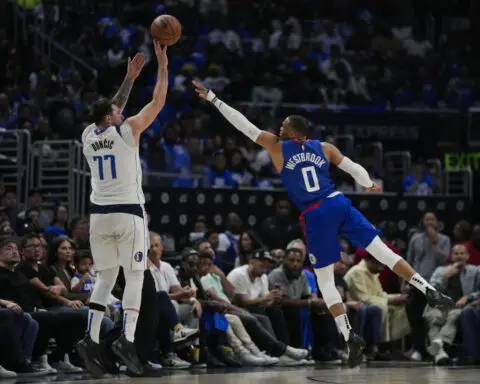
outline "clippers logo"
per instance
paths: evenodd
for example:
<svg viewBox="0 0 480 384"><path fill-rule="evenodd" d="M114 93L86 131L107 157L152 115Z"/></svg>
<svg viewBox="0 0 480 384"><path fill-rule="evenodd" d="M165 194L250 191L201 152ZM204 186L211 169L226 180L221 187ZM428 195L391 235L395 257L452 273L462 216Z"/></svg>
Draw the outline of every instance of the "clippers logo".
<svg viewBox="0 0 480 384"><path fill-rule="evenodd" d="M134 260L137 262L142 262L143 258L143 252L136 252L134 256Z"/></svg>
<svg viewBox="0 0 480 384"><path fill-rule="evenodd" d="M312 265L313 267L317 262L317 261L316 257L312 254L310 252L309 256L310 262Z"/></svg>

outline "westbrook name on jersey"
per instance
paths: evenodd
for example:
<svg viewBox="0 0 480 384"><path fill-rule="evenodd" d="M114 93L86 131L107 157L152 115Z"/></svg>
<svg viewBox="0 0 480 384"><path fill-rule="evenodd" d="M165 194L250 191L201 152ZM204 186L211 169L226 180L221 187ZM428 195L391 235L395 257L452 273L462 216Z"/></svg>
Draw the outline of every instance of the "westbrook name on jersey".
<svg viewBox="0 0 480 384"><path fill-rule="evenodd" d="M119 127L111 126L98 131L97 126L93 123L85 129L82 135L83 153L90 167L92 192L89 200L94 204L102 206L120 204L138 204L143 205L145 201L142 189L142 172L138 146L135 141L129 124L124 122Z"/></svg>
<svg viewBox="0 0 480 384"><path fill-rule="evenodd" d="M284 160L284 166L280 174L284 187L295 204L302 211L314 203L328 196L335 191L335 186L329 175L329 164L322 150L321 142L317 140L310 140L303 142L299 142L294 140L282 141L282 149Z"/></svg>

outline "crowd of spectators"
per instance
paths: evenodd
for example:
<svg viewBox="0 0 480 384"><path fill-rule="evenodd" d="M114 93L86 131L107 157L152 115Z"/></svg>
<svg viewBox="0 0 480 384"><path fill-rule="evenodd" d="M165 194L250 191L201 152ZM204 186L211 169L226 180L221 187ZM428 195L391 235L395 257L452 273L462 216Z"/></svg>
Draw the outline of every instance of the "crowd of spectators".
<svg viewBox="0 0 480 384"><path fill-rule="evenodd" d="M44 57L36 61L29 46L15 45L8 30L0 29L0 125L8 130L23 129L30 131L33 140L76 139L89 120L89 106L100 94L109 95L123 77L125 59L138 50L147 56L147 67L130 100L127 111L135 111L149 99L155 79L148 26L153 14L170 13L178 16L184 26L184 39L169 50L170 88L166 106L144 136L141 148L146 169L174 174L173 187L191 188L201 185L197 174L205 175L203 185L214 187L275 187L275 175L266 152L228 128L226 123L193 96L189 81L197 77L228 101L268 102L274 107L285 101L320 105L344 104L381 109L415 105L458 108L468 107L477 99L469 34L470 25L464 8L452 9L452 16L426 40L425 9L398 0L389 3L340 1L322 2L306 0L291 2L182 0L161 2L131 1L87 2L65 2L32 0L28 15L29 25L45 24L46 32L96 69L96 76L75 61L65 62L54 49L52 58L60 64L60 71ZM190 233L188 246L182 249L168 247L168 237L152 232L136 339L137 350L146 375L156 376L164 368L308 365L318 361L342 365L346 349L317 287L298 222L290 218L288 202L278 202L276 216L267 218L257 233L245 227L235 212L229 213L223 233L215 231L200 217ZM89 245L89 218L70 218L67 205L59 203L53 213L44 209L42 191L30 190L25 206L18 204L16 191L0 182L0 344L0 377L83 372L73 346L85 334L89 297L95 283L95 268ZM355 331L366 339L365 361L405 358L416 361L432 359L435 364L461 363L478 364L480 357L480 226L458 221L451 236L439 232L435 213L425 213L421 227L411 230L406 260L436 287L456 300L456 308L446 314L426 307L425 299L370 256L344 241L341 259L335 266L336 280ZM398 180L369 153L361 155L374 179L383 179L390 190L426 195L438 189L422 163ZM121 273L111 296L101 335L109 373L119 372L110 347L121 331L123 278ZM257 126L274 131L280 123L270 110L240 107ZM333 175L342 190L355 188L338 175ZM55 159L55 152L46 142L41 155Z"/></svg>
<svg viewBox="0 0 480 384"><path fill-rule="evenodd" d="M272 103L274 107L283 102L322 105L341 104L372 106L377 108L419 105L433 107L440 105L456 108L469 107L476 99L475 82L467 70L474 68L470 44L470 24L466 9L451 4L450 17L436 24L435 33L426 40L425 17L439 11L431 4L432 10L401 2L331 2L301 1L301 6L287 1L274 3L257 1L241 2L200 0L196 1L162 2L138 1L79 2L35 1L28 12L32 26L43 24L47 33L95 69L95 76L82 65L53 48L52 57L62 67L50 66L47 56L34 59L32 50L24 46L15 46L8 32L0 29L2 52L0 63L0 127L30 130L33 140L79 139L82 128L90 122L89 106L100 95L112 95L124 75L126 59L138 50L146 55L147 66L134 89L126 109L127 115L137 110L148 101L155 81L155 62L148 27L153 14L168 13L176 15L184 26L184 38L169 50L170 89L165 107L142 139L143 165L151 173L171 173L177 175L166 180L159 176L146 177L147 182L182 187L270 187L278 185L278 180L267 154L240 135L212 110L197 99L191 89L190 79L199 79L224 99L234 102L251 100L256 107L238 106L253 122L264 129L275 131L280 125L281 115L259 107L260 102ZM349 155L362 163L373 162L369 170L376 180L384 180L385 190L426 195L443 190L425 171L413 170L411 176L392 174L389 164L371 156L367 148ZM340 178L338 184L342 190L355 190L355 186ZM47 145L43 146L43 155L55 158L55 152Z"/></svg>
<svg viewBox="0 0 480 384"><path fill-rule="evenodd" d="M266 219L257 233L245 227L237 214L233 212L225 218L225 229L221 232L209 229L210 223L199 217L192 228L187 246L176 250L162 234L150 232L149 268L146 272L136 342L138 353L145 366L145 375L157 376L162 369L187 369L191 367L286 366L306 365L315 363L342 364L346 357L345 346L318 290L299 223L290 217L288 202L278 201L276 215ZM0 352L0 375L43 375L60 373L80 373L82 369L72 346L85 332L89 299L95 280L95 268L89 246L89 222L87 217L70 219L66 206L60 203L52 214L43 208L42 191L32 190L25 207L18 205L14 190L1 188L0 201L0 340L5 347ZM366 339L365 361L398 359L433 360L435 364L478 364L480 357L479 323L480 319L480 226L461 221L456 224L451 235L439 232L434 212L426 212L418 228L412 229L405 259L438 289L456 300L456 308L446 313L428 308L424 298L366 252L355 249L343 239L341 259L335 264L336 282L356 332ZM102 331L109 372L115 373L119 369L108 347L121 331L121 299L124 282L121 274L111 296ZM395 243L385 238L389 247L399 254Z"/></svg>

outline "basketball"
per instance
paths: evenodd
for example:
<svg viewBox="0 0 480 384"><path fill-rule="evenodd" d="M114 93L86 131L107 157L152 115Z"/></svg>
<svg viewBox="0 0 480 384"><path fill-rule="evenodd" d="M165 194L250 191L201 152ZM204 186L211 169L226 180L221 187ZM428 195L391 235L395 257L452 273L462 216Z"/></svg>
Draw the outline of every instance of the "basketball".
<svg viewBox="0 0 480 384"><path fill-rule="evenodd" d="M176 43L180 38L182 34L182 27L178 19L171 15L161 15L154 19L151 25L150 31L154 39L158 40L162 46L163 45L170 46Z"/></svg>

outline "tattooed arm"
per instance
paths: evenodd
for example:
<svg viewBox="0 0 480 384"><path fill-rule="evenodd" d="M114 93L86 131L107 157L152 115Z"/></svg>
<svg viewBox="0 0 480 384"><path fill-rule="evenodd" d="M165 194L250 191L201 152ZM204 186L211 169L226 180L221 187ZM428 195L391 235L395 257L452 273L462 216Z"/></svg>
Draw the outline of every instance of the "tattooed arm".
<svg viewBox="0 0 480 384"><path fill-rule="evenodd" d="M112 99L112 103L118 106L122 111L126 105L131 91L135 80L141 72L145 63L145 56L138 52L132 60L128 59L128 64L127 73L125 78L120 87L115 95Z"/></svg>

